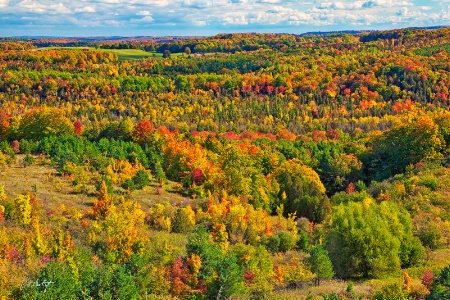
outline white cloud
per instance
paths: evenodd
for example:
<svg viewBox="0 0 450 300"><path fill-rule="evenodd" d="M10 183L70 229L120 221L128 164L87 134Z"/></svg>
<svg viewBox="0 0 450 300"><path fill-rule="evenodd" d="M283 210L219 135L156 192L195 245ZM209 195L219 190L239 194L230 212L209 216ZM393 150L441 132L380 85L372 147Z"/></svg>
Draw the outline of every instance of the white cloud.
<svg viewBox="0 0 450 300"><path fill-rule="evenodd" d="M199 8L205 8L212 5L212 0L186 0L182 2L182 5L186 7Z"/></svg>
<svg viewBox="0 0 450 300"><path fill-rule="evenodd" d="M363 7L374 7L378 6L385 7L401 6L408 5L414 5L410 2L412 1L405 1L387 0L369 0L362 4Z"/></svg>
<svg viewBox="0 0 450 300"><path fill-rule="evenodd" d="M60 2L61 3L55 4L53 4L49 6L49 12L53 14L67 14L72 12Z"/></svg>
<svg viewBox="0 0 450 300"><path fill-rule="evenodd" d="M149 15L147 15L142 18L138 19L133 18L129 20L133 23L153 23L154 21L153 17Z"/></svg>
<svg viewBox="0 0 450 300"><path fill-rule="evenodd" d="M170 4L168 0L131 0L133 1L129 1L129 3L145 5L156 6L164 7L169 5ZM128 1L122 1L125 3Z"/></svg>
<svg viewBox="0 0 450 300"><path fill-rule="evenodd" d="M2 22L2 31L6 32L3 25L11 28L27 21L22 17L35 18L32 22L42 24L70 24L76 27L88 28L101 32L125 35L124 32L134 33L143 28L155 28L154 34L165 34L158 30L166 28L169 33L175 35L181 32L196 35L202 32L225 32L231 28L235 31L275 31L299 33L306 31L318 31L352 29L374 29L380 27L396 27L391 24L401 24L402 27L432 25L445 23L450 20L449 0L282 0L82 0L78 1L68 0L0 0L0 18ZM80 34L89 35L90 31L82 29ZM45 12L47 18L41 18ZM68 17L74 12L73 18ZM110 30L111 26L118 27ZM150 34L148 30L144 34Z"/></svg>
<svg viewBox="0 0 450 300"><path fill-rule="evenodd" d="M3 8L8 6L9 2L9 0L0 0L0 8Z"/></svg>
<svg viewBox="0 0 450 300"><path fill-rule="evenodd" d="M46 11L46 9L45 5L43 5L37 2L35 2L31 0L25 0L16 5L23 9L33 12L42 13Z"/></svg>
<svg viewBox="0 0 450 300"><path fill-rule="evenodd" d="M140 11L136 13L136 15L143 16L149 16L152 14L148 11Z"/></svg>
<svg viewBox="0 0 450 300"><path fill-rule="evenodd" d="M35 2L31 0L25 0L16 5L25 11L37 13L61 14L67 14L71 13L71 10L67 8L64 4L60 2L56 4L50 4L50 3L47 5L43 3L37 2Z"/></svg>
<svg viewBox="0 0 450 300"><path fill-rule="evenodd" d="M96 10L95 7L91 6L87 6L80 8L76 8L74 11L77 13L85 12L89 13L93 13L97 11Z"/></svg>

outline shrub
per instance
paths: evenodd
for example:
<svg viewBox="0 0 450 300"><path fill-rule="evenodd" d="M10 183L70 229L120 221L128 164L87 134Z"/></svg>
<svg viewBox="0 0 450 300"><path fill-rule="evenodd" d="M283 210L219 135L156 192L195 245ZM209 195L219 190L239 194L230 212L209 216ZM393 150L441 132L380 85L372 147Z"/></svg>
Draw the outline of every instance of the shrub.
<svg viewBox="0 0 450 300"><path fill-rule="evenodd" d="M137 189L141 189L144 187L149 185L150 183L150 178L148 174L145 170L139 170L135 175L132 180Z"/></svg>
<svg viewBox="0 0 450 300"><path fill-rule="evenodd" d="M281 231L283 232L278 233L279 242L279 246L278 250L281 252L286 252L295 248L295 242L294 237L285 231Z"/></svg>

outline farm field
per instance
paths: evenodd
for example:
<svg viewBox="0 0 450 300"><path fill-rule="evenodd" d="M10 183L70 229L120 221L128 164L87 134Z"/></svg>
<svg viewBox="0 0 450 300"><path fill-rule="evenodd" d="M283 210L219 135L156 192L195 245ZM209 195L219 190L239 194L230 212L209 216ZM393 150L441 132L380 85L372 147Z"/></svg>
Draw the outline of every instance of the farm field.
<svg viewBox="0 0 450 300"><path fill-rule="evenodd" d="M126 60L131 60L147 58L147 57L162 58L162 53L152 53L148 52L138 49L98 49L91 47L45 47L37 49L41 51L50 50L59 50L57 49L66 50L84 50L104 52L111 53L117 56L119 61Z"/></svg>

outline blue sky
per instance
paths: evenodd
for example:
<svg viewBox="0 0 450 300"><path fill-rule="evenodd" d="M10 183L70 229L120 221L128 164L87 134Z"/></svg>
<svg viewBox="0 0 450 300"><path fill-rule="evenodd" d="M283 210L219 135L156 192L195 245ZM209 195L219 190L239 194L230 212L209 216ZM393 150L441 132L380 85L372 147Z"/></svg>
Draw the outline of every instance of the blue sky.
<svg viewBox="0 0 450 300"><path fill-rule="evenodd" d="M342 0L338 1L320 0L126 0L0 0L0 36L109 36L114 35L127 36L150 35L207 35L230 32L276 32L299 33L310 31L325 31L359 29L386 29L419 26L450 25L450 0Z"/></svg>

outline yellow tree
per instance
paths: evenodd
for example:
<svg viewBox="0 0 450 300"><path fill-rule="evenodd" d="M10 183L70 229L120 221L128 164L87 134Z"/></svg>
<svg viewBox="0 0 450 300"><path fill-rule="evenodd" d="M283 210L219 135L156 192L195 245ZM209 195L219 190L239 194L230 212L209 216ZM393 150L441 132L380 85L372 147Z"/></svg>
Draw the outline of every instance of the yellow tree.
<svg viewBox="0 0 450 300"><path fill-rule="evenodd" d="M98 192L98 200L94 200L93 212L93 216L97 219L104 218L111 213L111 212L114 208L114 204L112 198L108 193L108 189L106 184L105 181L102 181L100 190Z"/></svg>
<svg viewBox="0 0 450 300"><path fill-rule="evenodd" d="M29 225L31 223L31 219L32 207L30 201L30 196L28 195L17 195L14 200L14 205L15 203L13 214L14 217L20 225L25 226Z"/></svg>
<svg viewBox="0 0 450 300"><path fill-rule="evenodd" d="M305 165L299 159L295 159L284 162L281 166L276 169L272 175L279 184L280 186L280 197L282 198L279 204L283 204L286 207L285 214L296 212L298 217L306 217L316 223L320 223L328 212L325 205L327 200L325 193L325 188L318 175L313 169ZM284 197L284 203L281 203Z"/></svg>
<svg viewBox="0 0 450 300"><path fill-rule="evenodd" d="M66 117L61 109L55 108L45 108L45 107L39 110L35 110L25 113L20 120L20 122L17 134L17 139L22 139L39 140L50 135L59 135L74 134L74 127L71 121Z"/></svg>

